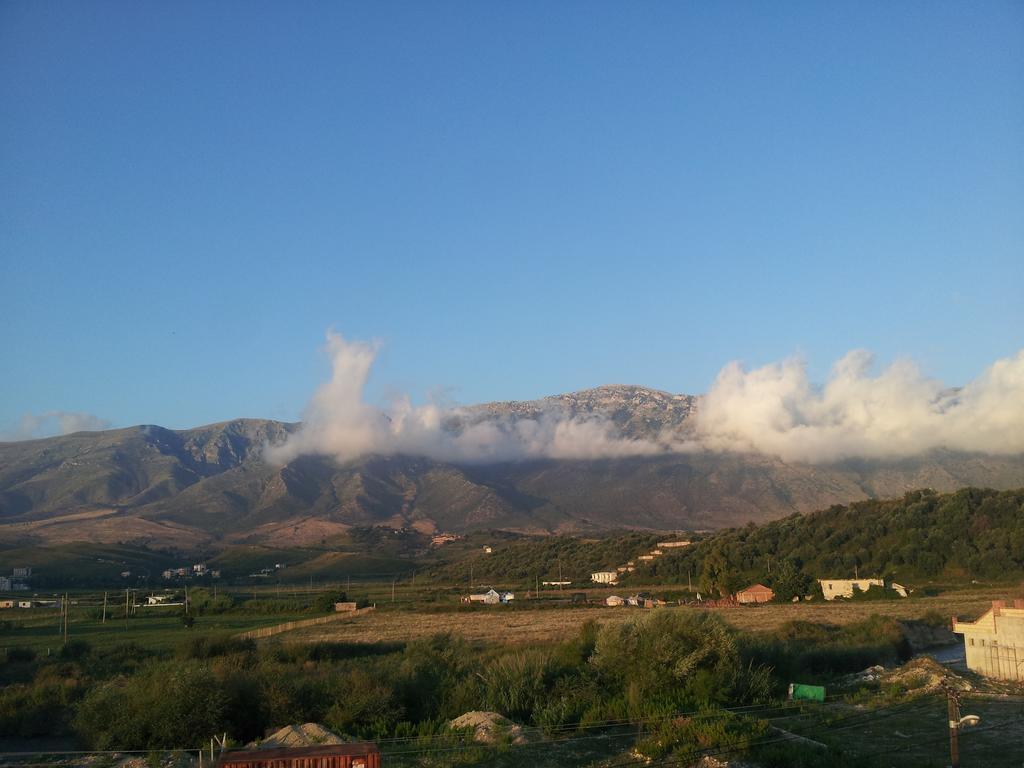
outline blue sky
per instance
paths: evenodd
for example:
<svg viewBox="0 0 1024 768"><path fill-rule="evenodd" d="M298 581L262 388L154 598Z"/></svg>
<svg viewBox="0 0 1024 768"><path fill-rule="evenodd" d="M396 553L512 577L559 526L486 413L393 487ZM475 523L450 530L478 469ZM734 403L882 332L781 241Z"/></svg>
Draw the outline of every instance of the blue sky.
<svg viewBox="0 0 1024 768"><path fill-rule="evenodd" d="M328 366L318 350L327 328L383 343L369 398L407 391L419 402L435 391L461 402L532 397L607 383L638 383L679 392L705 392L724 363L738 358L753 366L800 353L820 380L834 360L854 347L873 349L882 364L909 355L931 376L959 385L1024 345L1024 6L1019 3L788 3L450 2L426 3L44 2L0 2L0 432L28 413L83 410L120 425L151 422L179 428L246 415L295 419Z"/></svg>

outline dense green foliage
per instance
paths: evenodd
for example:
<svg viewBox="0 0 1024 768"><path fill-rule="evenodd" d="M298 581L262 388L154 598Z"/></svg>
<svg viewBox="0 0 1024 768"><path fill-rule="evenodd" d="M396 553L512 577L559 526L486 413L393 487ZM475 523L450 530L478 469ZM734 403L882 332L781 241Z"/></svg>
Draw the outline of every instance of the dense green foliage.
<svg viewBox="0 0 1024 768"><path fill-rule="evenodd" d="M458 560L434 567L426 573L426 577L449 583L469 583L471 578L475 584L493 583L503 585L522 584L533 585L535 581L555 580L561 578L579 583L588 583L592 572L616 567L651 549L660 538L655 533L619 532L589 539L566 536L553 536L509 539L496 541L489 554L480 549Z"/></svg>
<svg viewBox="0 0 1024 768"><path fill-rule="evenodd" d="M755 580L780 588L780 597L788 598L807 586L799 582L800 576L818 578L848 578L858 569L859 575L912 580L936 577L944 574L999 579L1024 571L1024 490L1004 491L965 489L945 495L926 490L911 492L896 500L884 501L872 500L834 507L807 515L795 515L760 526L753 525L724 531L700 541L680 553L658 559L635 574L637 581L685 582L688 573L698 574L701 588L727 594Z"/></svg>
<svg viewBox="0 0 1024 768"><path fill-rule="evenodd" d="M646 755L686 757L708 748L743 750L766 732L763 720L727 714L719 707L768 703L780 694L796 672L805 682L900 656L903 639L893 621L878 618L842 629L798 623L771 634L740 635L713 613L680 609L639 614L624 623L601 627L589 622L576 637L542 647L478 647L447 634L403 645L259 645L227 636L192 635L172 654L157 654L128 643L100 653L80 645L60 659L10 652L5 670L10 682L0 692L0 732L24 736L72 733L93 749L194 747L214 733L226 732L238 744L260 736L269 728L315 720L348 738L420 737L446 733L446 721L470 710L492 710L554 736L611 722L649 725L636 747Z"/></svg>

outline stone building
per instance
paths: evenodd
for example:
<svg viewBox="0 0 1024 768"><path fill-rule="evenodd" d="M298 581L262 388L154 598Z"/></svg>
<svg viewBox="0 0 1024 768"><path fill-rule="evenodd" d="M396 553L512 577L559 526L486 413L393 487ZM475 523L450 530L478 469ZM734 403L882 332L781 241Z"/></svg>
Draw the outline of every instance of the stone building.
<svg viewBox="0 0 1024 768"><path fill-rule="evenodd" d="M879 579L819 579L823 595L825 600L832 600L838 597L849 598L853 597L854 589L866 592L872 586L884 586L883 580Z"/></svg>
<svg viewBox="0 0 1024 768"><path fill-rule="evenodd" d="M992 606L987 612L973 622L953 620L953 631L964 636L966 661L969 669L985 676L1024 682L1024 600L1013 600L1012 607L1008 607L1006 601L993 601Z"/></svg>

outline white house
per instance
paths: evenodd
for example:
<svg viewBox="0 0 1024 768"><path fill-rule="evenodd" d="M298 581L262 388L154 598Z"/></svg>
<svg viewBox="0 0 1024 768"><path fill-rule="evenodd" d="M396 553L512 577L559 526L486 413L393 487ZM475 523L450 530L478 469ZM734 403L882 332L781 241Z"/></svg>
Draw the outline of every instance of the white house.
<svg viewBox="0 0 1024 768"><path fill-rule="evenodd" d="M616 571L600 571L591 573L591 580L596 583L607 584L615 584L617 580L618 574Z"/></svg>
<svg viewBox="0 0 1024 768"><path fill-rule="evenodd" d="M675 541L666 541L657 543L657 547L661 549L672 548L677 548L689 546L692 543L688 540L679 540Z"/></svg>
<svg viewBox="0 0 1024 768"><path fill-rule="evenodd" d="M824 599L830 601L838 597L847 598L853 597L854 589L865 592L872 586L878 586L885 587L882 579L819 579Z"/></svg>
<svg viewBox="0 0 1024 768"><path fill-rule="evenodd" d="M621 597L616 595L610 595L605 600L605 605L612 607L616 607L621 606L625 604L625 600Z"/></svg>
<svg viewBox="0 0 1024 768"><path fill-rule="evenodd" d="M964 635L966 661L969 669L983 675L1007 680L1024 681L1024 600L1014 600L1011 608L1006 605L1006 601L1001 600L992 602L992 607L974 622L953 620L953 632Z"/></svg>

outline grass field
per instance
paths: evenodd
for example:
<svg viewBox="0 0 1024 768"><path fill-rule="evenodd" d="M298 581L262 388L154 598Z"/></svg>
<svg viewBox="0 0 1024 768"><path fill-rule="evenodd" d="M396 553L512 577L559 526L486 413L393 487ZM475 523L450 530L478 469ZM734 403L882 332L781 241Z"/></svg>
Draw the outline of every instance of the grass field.
<svg viewBox="0 0 1024 768"><path fill-rule="evenodd" d="M451 611L421 610L408 606L383 604L377 612L333 624L328 628L310 628L280 635L278 639L288 642L398 642L449 632L474 641L509 644L532 643L561 639L576 633L584 621L593 620L603 623L624 620L644 609L588 606L534 610L526 600L515 606L494 606ZM987 610L992 600L1007 596L1004 590L974 590L896 601L827 603L823 601L811 603L729 607L716 609L664 608L652 610L714 610L737 629L751 631L772 629L791 620L845 624L858 622L875 613L899 619L917 619L933 612L946 616L976 616Z"/></svg>
<svg viewBox="0 0 1024 768"><path fill-rule="evenodd" d="M148 649L157 651L172 650L187 637L205 633L235 633L301 618L310 618L311 614L227 614L195 617L194 626L190 629L184 625L178 612L167 609L154 609L160 612L130 618L127 623L123 619L104 622L95 619L80 617L69 623L69 641L86 641L94 649L103 650L122 643L136 643ZM59 628L59 614L55 611L40 611L38 615L9 624L0 630L0 649L12 647L26 647L42 654L59 652L63 644Z"/></svg>

